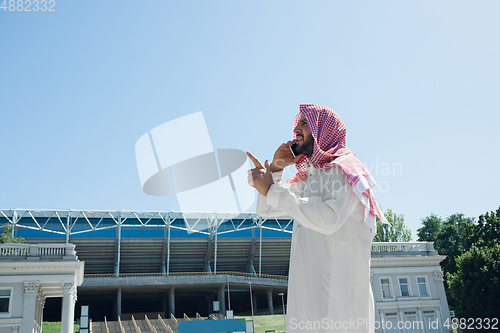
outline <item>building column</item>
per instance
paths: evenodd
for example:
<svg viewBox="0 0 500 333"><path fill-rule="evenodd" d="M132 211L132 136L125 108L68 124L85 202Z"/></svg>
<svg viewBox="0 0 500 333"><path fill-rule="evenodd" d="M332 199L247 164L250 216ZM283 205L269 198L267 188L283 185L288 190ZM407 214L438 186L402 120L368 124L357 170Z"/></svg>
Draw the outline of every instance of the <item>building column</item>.
<svg viewBox="0 0 500 333"><path fill-rule="evenodd" d="M117 295L116 307L117 317L116 319L121 318L122 306L122 288L118 288Z"/></svg>
<svg viewBox="0 0 500 333"><path fill-rule="evenodd" d="M443 319L444 319L441 314L440 308L439 306L435 306L435 311L436 317L438 321L438 329L440 333L443 333L444 331L443 323L444 323Z"/></svg>
<svg viewBox="0 0 500 333"><path fill-rule="evenodd" d="M385 314L382 309L378 309L380 318L380 322L382 331L382 333L387 333L387 327L386 323L387 319L385 316Z"/></svg>
<svg viewBox="0 0 500 333"><path fill-rule="evenodd" d="M37 296L39 289L39 282L24 282L23 312L23 320L21 326L21 333L32 333L36 331L35 329L37 304Z"/></svg>
<svg viewBox="0 0 500 333"><path fill-rule="evenodd" d="M423 323L423 332L426 333L427 333L427 329L425 321L422 310L422 307L418 306L417 309L418 320Z"/></svg>
<svg viewBox="0 0 500 333"><path fill-rule="evenodd" d="M222 285L219 289L218 293L218 297L220 308L220 312L224 314L224 316L226 312L225 301L225 285Z"/></svg>
<svg viewBox="0 0 500 333"><path fill-rule="evenodd" d="M443 281L444 283L443 271L439 270L440 271L434 271L434 276L436 288L438 293L438 297L440 300L440 309L442 312L439 316L435 316L437 317L440 323L444 323L447 319L451 320L450 315L446 294ZM444 330L443 326L439 324L439 331Z"/></svg>
<svg viewBox="0 0 500 333"><path fill-rule="evenodd" d="M40 286L37 296L37 309L36 313L37 313L36 317L36 321L38 325L38 332L42 332L43 315L43 311L45 303L45 295L41 287Z"/></svg>
<svg viewBox="0 0 500 333"><path fill-rule="evenodd" d="M379 329L380 329L380 332L382 332L382 328L381 327L382 323L381 314L381 309L376 308L376 305L375 307L374 318L374 322L372 324ZM379 324L381 326L378 326ZM377 326L375 326L376 324ZM378 322L378 325L377 324Z"/></svg>
<svg viewBox="0 0 500 333"><path fill-rule="evenodd" d="M63 283L63 297L62 308L61 329L61 333L73 333L74 329L74 308L76 301L76 288L75 283L72 282L68 283Z"/></svg>
<svg viewBox="0 0 500 333"><path fill-rule="evenodd" d="M273 298L272 293L272 289L269 289L267 292L267 297L269 312L272 316L274 313Z"/></svg>
<svg viewBox="0 0 500 333"><path fill-rule="evenodd" d="M398 319L400 322L404 322L405 321L404 314L404 308L400 307L398 309L398 316L397 314ZM404 329L402 329L404 333L406 333L406 329L402 328Z"/></svg>
<svg viewBox="0 0 500 333"><path fill-rule="evenodd" d="M175 318L175 287L172 287L169 292L169 310L170 314L174 316Z"/></svg>

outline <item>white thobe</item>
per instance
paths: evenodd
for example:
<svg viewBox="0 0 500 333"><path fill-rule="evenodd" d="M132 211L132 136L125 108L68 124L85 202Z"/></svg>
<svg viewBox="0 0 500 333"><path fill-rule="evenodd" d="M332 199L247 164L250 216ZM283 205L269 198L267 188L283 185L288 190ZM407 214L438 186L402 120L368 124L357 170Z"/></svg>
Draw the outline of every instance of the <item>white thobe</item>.
<svg viewBox="0 0 500 333"><path fill-rule="evenodd" d="M259 194L256 212L264 218L288 215L294 219L291 247L287 303L287 333L298 332L373 332L374 316L374 303L370 280L371 238L370 229L364 224L365 208L356 195L342 171L335 166L328 169L316 169L306 161L307 178L287 188L280 186L282 172L273 173L274 183L270 188L266 197Z"/></svg>

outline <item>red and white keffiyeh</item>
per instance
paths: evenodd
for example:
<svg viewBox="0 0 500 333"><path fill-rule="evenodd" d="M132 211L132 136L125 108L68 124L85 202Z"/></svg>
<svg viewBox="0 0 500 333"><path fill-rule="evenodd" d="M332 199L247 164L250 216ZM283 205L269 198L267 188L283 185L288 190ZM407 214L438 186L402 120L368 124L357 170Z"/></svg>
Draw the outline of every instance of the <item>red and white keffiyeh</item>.
<svg viewBox="0 0 500 333"><path fill-rule="evenodd" d="M301 104L299 114L295 117L294 128L296 127L302 114L306 118L309 128L314 139L313 152L310 162L316 169L327 169L335 165L340 168L345 175L357 196L365 207L365 224L371 229L372 239L376 233L376 216L378 215L382 222L388 224L388 223L370 190L377 185L369 172L352 151L346 147L346 127L339 117L334 111L327 107L309 104ZM305 156L295 164L298 173L287 181L290 185L299 182L307 177L307 170L304 164L309 159Z"/></svg>

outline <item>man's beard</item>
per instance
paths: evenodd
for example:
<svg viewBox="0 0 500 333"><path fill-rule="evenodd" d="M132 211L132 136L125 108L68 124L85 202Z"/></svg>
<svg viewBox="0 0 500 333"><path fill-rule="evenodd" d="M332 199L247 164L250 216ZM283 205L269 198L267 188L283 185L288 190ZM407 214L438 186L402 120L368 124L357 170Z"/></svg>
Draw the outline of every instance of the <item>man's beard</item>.
<svg viewBox="0 0 500 333"><path fill-rule="evenodd" d="M314 139L311 134L306 137L303 137L303 140L301 144L296 146L296 150L297 154L305 154L309 158L312 156L313 150Z"/></svg>

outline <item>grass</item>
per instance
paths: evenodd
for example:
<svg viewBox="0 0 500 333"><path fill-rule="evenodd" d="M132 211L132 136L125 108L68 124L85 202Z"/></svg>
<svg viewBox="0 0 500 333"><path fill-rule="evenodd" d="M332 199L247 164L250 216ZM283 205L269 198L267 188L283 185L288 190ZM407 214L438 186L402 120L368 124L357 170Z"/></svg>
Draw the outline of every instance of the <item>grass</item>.
<svg viewBox="0 0 500 333"><path fill-rule="evenodd" d="M255 328L255 333L264 333L267 331L274 330L276 333L285 332L285 324L283 315L264 315L262 316L254 316L255 320L254 324ZM43 333L61 333L61 322L43 322L43 327L42 329ZM252 320L252 316L247 316L241 317L235 316L235 318L245 318L245 320ZM75 323L74 328L74 332L79 332L79 325ZM453 329L454 333L458 333L456 329Z"/></svg>
<svg viewBox="0 0 500 333"><path fill-rule="evenodd" d="M61 331L61 322L43 322L42 327L42 329L43 333L60 333ZM79 330L79 325L75 323L74 328L74 332L78 332Z"/></svg>
<svg viewBox="0 0 500 333"><path fill-rule="evenodd" d="M274 330L276 333L285 332L285 325L284 316L281 314L277 315L271 315L255 316L254 326L256 333L265 333L265 331ZM252 316L246 316L244 317L238 317L241 318L245 318L245 320L252 320Z"/></svg>
<svg viewBox="0 0 500 333"><path fill-rule="evenodd" d="M283 315L263 315L261 316L254 316L255 320L254 324L255 328L255 333L265 333L265 331L274 330L276 333L285 332L285 324ZM245 320L252 320L252 316L237 317L236 315L235 318L245 318ZM456 328L452 332L457 333Z"/></svg>

